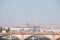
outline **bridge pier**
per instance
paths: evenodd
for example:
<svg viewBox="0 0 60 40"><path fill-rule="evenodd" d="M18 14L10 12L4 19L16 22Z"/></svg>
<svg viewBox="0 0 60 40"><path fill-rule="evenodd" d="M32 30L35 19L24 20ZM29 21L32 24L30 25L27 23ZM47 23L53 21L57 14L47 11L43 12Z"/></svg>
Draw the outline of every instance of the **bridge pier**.
<svg viewBox="0 0 60 40"><path fill-rule="evenodd" d="M24 35L21 35L21 40L24 40Z"/></svg>
<svg viewBox="0 0 60 40"><path fill-rule="evenodd" d="M55 37L55 35L50 35L52 36L51 40L56 40Z"/></svg>

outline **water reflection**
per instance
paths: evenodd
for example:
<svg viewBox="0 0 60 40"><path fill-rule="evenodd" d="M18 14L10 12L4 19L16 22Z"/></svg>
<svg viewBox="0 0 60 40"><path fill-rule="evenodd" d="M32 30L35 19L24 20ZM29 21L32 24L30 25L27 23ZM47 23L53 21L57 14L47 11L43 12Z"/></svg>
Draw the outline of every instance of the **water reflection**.
<svg viewBox="0 0 60 40"><path fill-rule="evenodd" d="M6 39L0 38L0 40L4 40Z"/></svg>
<svg viewBox="0 0 60 40"><path fill-rule="evenodd" d="M15 36L11 37L12 38L8 37L0 37L0 40L19 40L19 38Z"/></svg>
<svg viewBox="0 0 60 40"><path fill-rule="evenodd" d="M35 36L31 36L23 40L51 40L49 38L45 37L41 37L37 36L39 37Z"/></svg>

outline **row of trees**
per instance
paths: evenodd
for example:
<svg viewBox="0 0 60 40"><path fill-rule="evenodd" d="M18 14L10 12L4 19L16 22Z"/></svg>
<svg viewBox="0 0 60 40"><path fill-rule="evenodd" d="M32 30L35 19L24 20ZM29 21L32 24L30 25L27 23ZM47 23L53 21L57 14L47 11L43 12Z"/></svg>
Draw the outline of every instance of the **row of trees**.
<svg viewBox="0 0 60 40"><path fill-rule="evenodd" d="M7 32L11 31L10 30L10 28L9 28L5 30ZM0 32L4 31L3 30L4 29L0 28Z"/></svg>

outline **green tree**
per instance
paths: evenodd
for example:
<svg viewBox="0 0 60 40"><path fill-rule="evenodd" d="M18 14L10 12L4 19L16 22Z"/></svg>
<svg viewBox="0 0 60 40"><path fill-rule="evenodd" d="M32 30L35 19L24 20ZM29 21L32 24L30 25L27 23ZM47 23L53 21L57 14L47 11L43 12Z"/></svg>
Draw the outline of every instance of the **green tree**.
<svg viewBox="0 0 60 40"><path fill-rule="evenodd" d="M8 32L10 31L10 28L9 28L5 31Z"/></svg>
<svg viewBox="0 0 60 40"><path fill-rule="evenodd" d="M0 32L2 32L2 28L0 28Z"/></svg>

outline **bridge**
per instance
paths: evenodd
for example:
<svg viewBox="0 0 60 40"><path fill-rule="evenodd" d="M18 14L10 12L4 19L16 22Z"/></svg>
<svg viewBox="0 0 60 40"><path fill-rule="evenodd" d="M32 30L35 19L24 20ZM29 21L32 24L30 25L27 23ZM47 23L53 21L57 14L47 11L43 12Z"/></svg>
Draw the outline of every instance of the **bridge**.
<svg viewBox="0 0 60 40"><path fill-rule="evenodd" d="M10 32L6 33L0 33L1 36L8 36L8 34L11 38L11 36L15 36L19 38L21 40L30 40L28 39L33 40L60 40L60 33L51 33L39 32L16 32L10 33L12 32L8 33Z"/></svg>

